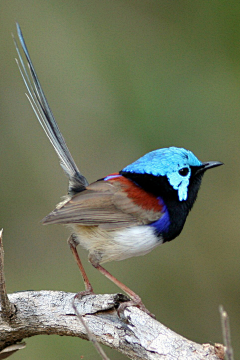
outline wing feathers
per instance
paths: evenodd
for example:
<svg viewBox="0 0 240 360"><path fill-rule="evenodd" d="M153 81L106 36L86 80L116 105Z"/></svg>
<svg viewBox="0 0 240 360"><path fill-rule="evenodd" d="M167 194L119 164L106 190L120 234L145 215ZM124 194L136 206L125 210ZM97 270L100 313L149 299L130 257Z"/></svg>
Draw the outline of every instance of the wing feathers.
<svg viewBox="0 0 240 360"><path fill-rule="evenodd" d="M44 224L57 224L55 223L71 224L71 223L88 226L99 226L105 229L113 229L130 226L145 224L147 224L157 220L163 215L161 211L149 210L144 209L138 204L129 195L128 187L120 179L106 181L102 180L91 184L83 191L73 197L51 213L43 220ZM129 180L128 186L136 186L142 193L142 197L152 196Z"/></svg>

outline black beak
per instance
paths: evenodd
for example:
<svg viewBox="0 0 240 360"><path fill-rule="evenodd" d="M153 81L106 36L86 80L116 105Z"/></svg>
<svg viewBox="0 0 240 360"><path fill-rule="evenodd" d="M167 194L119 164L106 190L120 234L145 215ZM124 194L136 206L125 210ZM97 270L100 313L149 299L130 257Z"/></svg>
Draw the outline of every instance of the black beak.
<svg viewBox="0 0 240 360"><path fill-rule="evenodd" d="M203 162L202 165L199 166L195 173L196 174L202 172L204 172L209 169L223 165L223 163L218 161L212 161L208 162Z"/></svg>

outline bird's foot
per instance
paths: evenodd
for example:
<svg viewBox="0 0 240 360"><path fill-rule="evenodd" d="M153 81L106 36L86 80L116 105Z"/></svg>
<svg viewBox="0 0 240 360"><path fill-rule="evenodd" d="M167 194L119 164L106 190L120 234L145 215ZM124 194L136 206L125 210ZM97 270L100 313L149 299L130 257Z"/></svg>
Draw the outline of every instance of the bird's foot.
<svg viewBox="0 0 240 360"><path fill-rule="evenodd" d="M80 314L78 310L77 309L76 300L81 301L84 296L90 295L94 295L93 289L91 288L88 289L84 291L79 292L75 294L72 300L72 305L76 315L79 317L80 317ZM80 320L82 321L81 318Z"/></svg>
<svg viewBox="0 0 240 360"><path fill-rule="evenodd" d="M124 302L120 304L117 310L118 316L120 317L123 312L124 311L126 307L132 306L136 306L137 307L141 310L146 313L153 318L156 319L155 315L153 314L146 308L141 299L139 296L135 296L137 297L132 298L132 300Z"/></svg>
<svg viewBox="0 0 240 360"><path fill-rule="evenodd" d="M92 288L90 289L88 289L84 291L81 291L75 294L74 298L74 302L76 299L81 300L84 296L91 295L95 295L95 294Z"/></svg>

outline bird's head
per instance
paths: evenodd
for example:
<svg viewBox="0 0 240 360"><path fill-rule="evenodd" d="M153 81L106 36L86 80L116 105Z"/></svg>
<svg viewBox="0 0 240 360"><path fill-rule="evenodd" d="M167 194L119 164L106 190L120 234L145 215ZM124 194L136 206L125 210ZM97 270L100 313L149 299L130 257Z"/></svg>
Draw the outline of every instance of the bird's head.
<svg viewBox="0 0 240 360"><path fill-rule="evenodd" d="M179 201L184 201L188 199L189 184L195 180L198 180L194 183L199 183L199 187L203 173L208 169L222 165L222 163L216 161L206 162L202 162L190 151L183 148L170 147L156 150L148 153L123 169L122 173L149 175L160 178L165 178L172 189L177 191Z"/></svg>

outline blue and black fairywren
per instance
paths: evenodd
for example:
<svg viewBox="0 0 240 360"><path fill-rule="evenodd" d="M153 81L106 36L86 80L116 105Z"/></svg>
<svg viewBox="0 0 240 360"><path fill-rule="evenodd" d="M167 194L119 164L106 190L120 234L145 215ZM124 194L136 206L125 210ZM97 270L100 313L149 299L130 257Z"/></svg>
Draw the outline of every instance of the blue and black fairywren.
<svg viewBox="0 0 240 360"><path fill-rule="evenodd" d="M82 274L85 285L85 291L80 295L94 293L75 247L79 244L89 251L89 262L130 296L131 301L122 304L122 307L134 305L150 314L143 304L139 296L109 273L100 264L114 260L121 260L135 256L143 255L149 252L157 246L173 239L179 235L183 227L187 217L197 197L203 175L206 170L222 165L219 161L201 162L191 151L175 147L159 149L146 154L120 171L107 176L89 185L86 179L79 171L69 151L51 111L38 79L32 63L20 28L17 23L18 36L29 67L29 73L26 68L15 40L15 44L19 59L18 65L28 91L28 98L39 121L60 159L60 163L69 179L68 194L63 202L57 205L56 209L43 219L43 224L68 224L72 226L73 232L68 241Z"/></svg>

